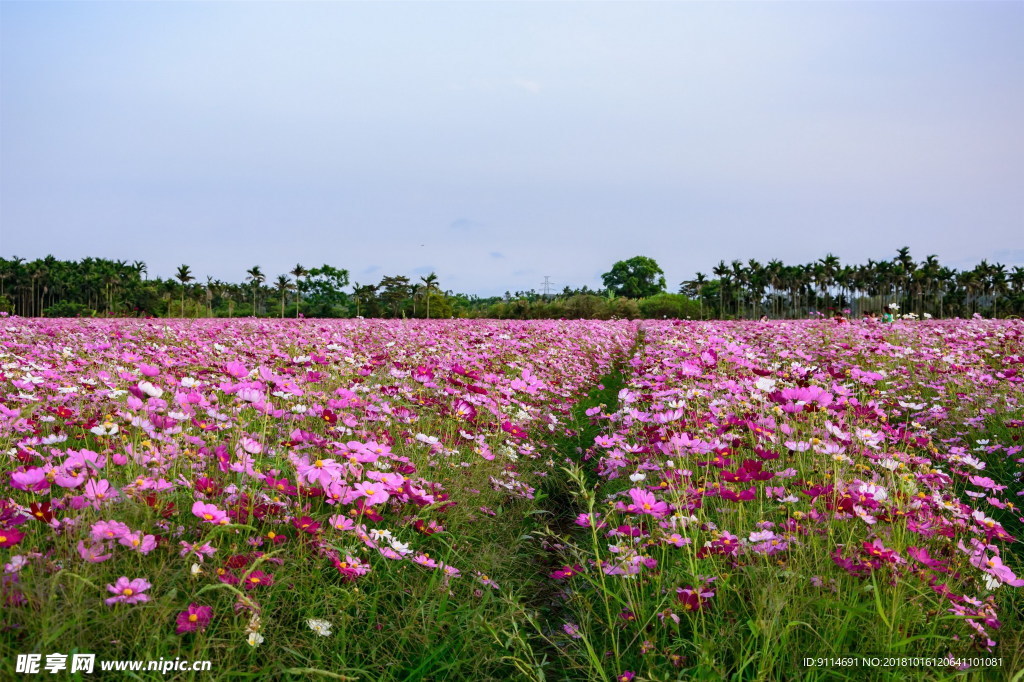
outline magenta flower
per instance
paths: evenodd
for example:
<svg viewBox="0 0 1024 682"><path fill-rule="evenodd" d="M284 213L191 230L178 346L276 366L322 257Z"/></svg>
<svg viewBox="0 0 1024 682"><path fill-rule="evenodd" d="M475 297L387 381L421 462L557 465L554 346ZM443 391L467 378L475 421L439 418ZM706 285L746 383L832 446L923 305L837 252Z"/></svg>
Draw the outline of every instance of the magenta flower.
<svg viewBox="0 0 1024 682"><path fill-rule="evenodd" d="M571 566L567 565L550 573L550 577L557 580L561 580L570 578L583 572L583 566L576 564Z"/></svg>
<svg viewBox="0 0 1024 682"><path fill-rule="evenodd" d="M19 543L25 534L15 529L0 529L0 547L10 547Z"/></svg>
<svg viewBox="0 0 1024 682"><path fill-rule="evenodd" d="M136 603L149 601L151 597L143 592L151 587L150 583L144 579L140 578L130 580L126 577L122 576L112 585L108 584L106 587L114 596L105 600L106 605L112 605L116 603L136 604Z"/></svg>
<svg viewBox="0 0 1024 682"><path fill-rule="evenodd" d="M352 581L370 571L369 566L360 562L357 558L347 555L344 561L334 559L332 562L334 566L343 579L347 581Z"/></svg>
<svg viewBox="0 0 1024 682"><path fill-rule="evenodd" d="M320 527L321 524L308 516L304 516L292 520L292 524L296 529L309 534L315 534ZM279 536L269 538L276 542L284 542L284 536ZM280 540L276 539L280 537Z"/></svg>
<svg viewBox="0 0 1024 682"><path fill-rule="evenodd" d="M198 630L205 630L212 618L213 610L211 606L200 606L195 603L191 603L187 609L179 613L176 619L177 626L176 633L181 634Z"/></svg>
<svg viewBox="0 0 1024 682"><path fill-rule="evenodd" d="M269 586L273 584L273 576L262 571L257 570L248 575L245 579L245 589L249 590L264 586Z"/></svg>
<svg viewBox="0 0 1024 682"><path fill-rule="evenodd" d="M628 505L623 505L623 509L631 513L646 514L659 518L663 518L669 514L669 508L666 502L657 500L653 493L639 488L633 488L628 491L633 503Z"/></svg>
<svg viewBox="0 0 1024 682"><path fill-rule="evenodd" d="M684 610L689 611L698 611L702 609L707 601L714 596L714 592L705 588L677 588L677 600L681 603Z"/></svg>

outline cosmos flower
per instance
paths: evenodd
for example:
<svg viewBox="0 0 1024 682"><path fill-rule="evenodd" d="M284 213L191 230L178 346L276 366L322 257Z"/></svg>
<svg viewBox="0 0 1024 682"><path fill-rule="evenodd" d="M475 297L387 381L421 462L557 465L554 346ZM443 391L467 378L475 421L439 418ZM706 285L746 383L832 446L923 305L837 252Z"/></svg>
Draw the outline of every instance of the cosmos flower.
<svg viewBox="0 0 1024 682"><path fill-rule="evenodd" d="M309 627L317 634L323 637L329 637L332 633L332 625L328 620L314 619L308 619L306 622Z"/></svg>
<svg viewBox="0 0 1024 682"><path fill-rule="evenodd" d="M195 603L191 603L187 609L179 613L176 619L177 626L176 631L177 634L183 634L187 632L201 631L206 629L212 619L213 611L212 607L208 606L201 606Z"/></svg>
<svg viewBox="0 0 1024 682"><path fill-rule="evenodd" d="M192 514L207 523L218 525L225 525L231 522L226 513L212 504L195 501L191 509Z"/></svg>
<svg viewBox="0 0 1024 682"><path fill-rule="evenodd" d="M134 604L149 601L151 597L143 592L150 588L151 584L144 579L138 578L130 580L127 577L123 576L113 584L107 584L107 590L116 596L105 599L106 605L112 605L116 603Z"/></svg>

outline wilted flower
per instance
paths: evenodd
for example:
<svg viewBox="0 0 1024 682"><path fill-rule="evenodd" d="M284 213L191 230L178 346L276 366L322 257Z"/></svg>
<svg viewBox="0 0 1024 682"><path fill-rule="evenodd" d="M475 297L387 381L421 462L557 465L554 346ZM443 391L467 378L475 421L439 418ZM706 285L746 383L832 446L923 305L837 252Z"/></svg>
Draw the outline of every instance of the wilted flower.
<svg viewBox="0 0 1024 682"><path fill-rule="evenodd" d="M326 637L332 635L332 625L329 621L318 619L308 619L306 622L309 627L320 636Z"/></svg>

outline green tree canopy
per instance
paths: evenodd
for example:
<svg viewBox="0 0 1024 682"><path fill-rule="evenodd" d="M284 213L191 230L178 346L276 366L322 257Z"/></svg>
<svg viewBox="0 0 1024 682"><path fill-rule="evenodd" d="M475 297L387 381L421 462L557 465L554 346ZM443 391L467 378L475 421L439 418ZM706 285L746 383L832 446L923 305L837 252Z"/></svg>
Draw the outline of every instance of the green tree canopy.
<svg viewBox="0 0 1024 682"><path fill-rule="evenodd" d="M662 269L653 259L643 256L636 256L627 260L616 262L610 271L602 275L604 285L612 291L615 295L630 298L641 298L655 295L664 291L666 286L666 281Z"/></svg>
<svg viewBox="0 0 1024 682"><path fill-rule="evenodd" d="M347 302L347 294L341 290L349 284L349 272L345 269L339 269L325 264L320 267L309 270L306 277L299 286L305 300L312 306L322 309L331 309Z"/></svg>

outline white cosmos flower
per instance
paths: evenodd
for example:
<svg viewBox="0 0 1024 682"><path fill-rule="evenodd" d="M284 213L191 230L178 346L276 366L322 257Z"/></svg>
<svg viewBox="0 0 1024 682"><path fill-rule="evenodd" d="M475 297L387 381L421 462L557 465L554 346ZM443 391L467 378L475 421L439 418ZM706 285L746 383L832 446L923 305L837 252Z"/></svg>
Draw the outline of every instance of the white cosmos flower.
<svg viewBox="0 0 1024 682"><path fill-rule="evenodd" d="M250 632L246 640L248 644L252 647L257 647L264 642L264 636L258 632Z"/></svg>
<svg viewBox="0 0 1024 682"><path fill-rule="evenodd" d="M110 422L104 422L103 424L91 428L90 432L98 436L114 435L118 433L119 429L118 425Z"/></svg>
<svg viewBox="0 0 1024 682"><path fill-rule="evenodd" d="M637 471L629 476L630 481L636 483L642 481L646 479L646 475L642 472Z"/></svg>
<svg viewBox="0 0 1024 682"><path fill-rule="evenodd" d="M151 397L160 398L163 394L163 390L160 388L147 381L141 381L138 385L139 390Z"/></svg>
<svg viewBox="0 0 1024 682"><path fill-rule="evenodd" d="M309 627L320 636L326 637L332 634L331 627L332 629L332 624L326 620L316 619L308 619L306 622Z"/></svg>

